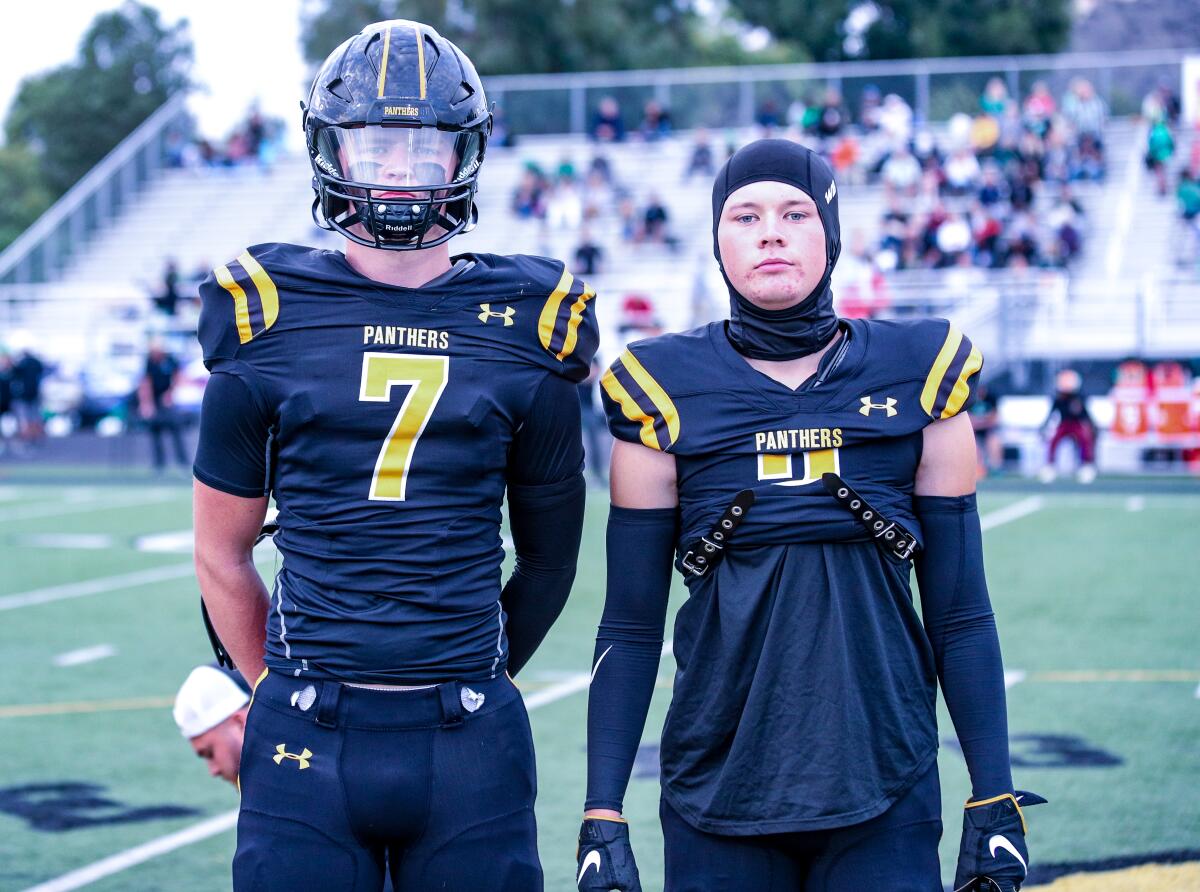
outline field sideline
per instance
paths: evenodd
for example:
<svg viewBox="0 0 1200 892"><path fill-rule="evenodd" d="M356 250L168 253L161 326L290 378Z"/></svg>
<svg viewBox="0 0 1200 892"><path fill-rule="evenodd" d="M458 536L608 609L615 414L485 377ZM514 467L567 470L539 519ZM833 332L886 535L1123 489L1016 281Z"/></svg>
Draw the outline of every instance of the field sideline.
<svg viewBox="0 0 1200 892"><path fill-rule="evenodd" d="M216 890L226 888L235 834L219 820L237 806L234 789L210 779L175 729L168 704L190 667L211 658L197 613L197 589L190 568L190 491L183 485L120 487L31 482L0 478L0 796L0 890ZM1200 889L1200 747L1200 669L1194 531L1200 527L1200 497L1129 487L1121 493L983 491L980 507L992 528L986 536L988 574L1006 658L1016 783L1051 800L1029 814L1035 885L1055 892ZM604 494L592 490L577 586L565 614L522 677L538 750L541 851L549 892L573 890L574 842L583 795L586 677L603 596ZM626 802L646 891L662 889L653 746L670 695L671 659L664 656L643 755ZM941 767L946 830L942 850L944 880L952 873L967 775L943 713ZM50 881L132 849L115 870L89 883ZM259 567L269 575L276 556L267 548Z"/></svg>

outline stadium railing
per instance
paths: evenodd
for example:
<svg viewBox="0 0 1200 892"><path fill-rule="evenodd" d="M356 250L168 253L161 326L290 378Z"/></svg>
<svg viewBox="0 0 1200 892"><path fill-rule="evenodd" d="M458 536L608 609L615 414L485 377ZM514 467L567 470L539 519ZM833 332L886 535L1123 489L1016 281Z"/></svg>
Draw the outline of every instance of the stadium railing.
<svg viewBox="0 0 1200 892"><path fill-rule="evenodd" d="M0 283L40 282L54 279L68 261L72 252L85 241L89 232L116 216L132 197L166 165L168 141L172 134L188 128L189 122L186 106L186 94L178 93L161 106L132 132L0 254Z"/></svg>
<svg viewBox="0 0 1200 892"><path fill-rule="evenodd" d="M715 67L496 76L487 78L488 95L504 110L506 125L516 134L585 133L601 98L612 95L621 104L623 121L631 131L639 124L644 104L652 99L669 110L674 128L752 126L762 105L770 99L782 114L793 99L818 101L825 86L838 89L847 108L857 111L863 91L869 87L900 95L913 109L917 123L944 120L958 112L975 113L985 82L994 75L1004 79L1012 96L1024 96L1035 81L1045 80L1055 95L1060 95L1071 78L1082 76L1091 80L1113 116L1136 114L1144 95L1164 81L1178 85L1183 59L1198 52L1195 48L1097 53L971 57Z"/></svg>

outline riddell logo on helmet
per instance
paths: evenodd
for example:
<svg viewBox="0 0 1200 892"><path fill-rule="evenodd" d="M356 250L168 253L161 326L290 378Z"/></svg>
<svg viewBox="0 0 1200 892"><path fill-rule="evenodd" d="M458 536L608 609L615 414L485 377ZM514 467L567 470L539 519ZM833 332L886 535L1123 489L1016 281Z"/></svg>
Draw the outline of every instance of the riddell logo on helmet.
<svg viewBox="0 0 1200 892"><path fill-rule="evenodd" d="M419 109L415 106L403 105L398 106L385 106L382 113L386 116L396 116L419 117L420 113Z"/></svg>
<svg viewBox="0 0 1200 892"><path fill-rule="evenodd" d="M315 157L316 164L323 170L329 174L335 176L337 175L337 170L332 164L319 153L317 153Z"/></svg>
<svg viewBox="0 0 1200 892"><path fill-rule="evenodd" d="M474 173L479 168L481 163L479 158L474 158L454 178L454 182L458 182L465 179Z"/></svg>

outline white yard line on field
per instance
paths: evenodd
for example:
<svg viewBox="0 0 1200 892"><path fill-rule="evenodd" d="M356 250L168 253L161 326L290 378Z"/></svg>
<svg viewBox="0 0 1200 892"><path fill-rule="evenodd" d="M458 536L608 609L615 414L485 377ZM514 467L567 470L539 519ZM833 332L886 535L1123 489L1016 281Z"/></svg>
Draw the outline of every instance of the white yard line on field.
<svg viewBox="0 0 1200 892"><path fill-rule="evenodd" d="M14 541L20 547L41 548L59 550L105 550L113 547L116 541L114 537L108 534L88 533L44 533L19 536Z"/></svg>
<svg viewBox="0 0 1200 892"><path fill-rule="evenodd" d="M92 883L163 854L204 839L237 826L238 810L234 809L205 820L191 826L113 855L28 889L24 892L67 892Z"/></svg>
<svg viewBox="0 0 1200 892"><path fill-rule="evenodd" d="M60 585L0 596L0 611L8 610L97 594L188 577L194 575L194 565L188 562L149 569L74 583Z"/></svg>
<svg viewBox="0 0 1200 892"><path fill-rule="evenodd" d="M986 530L995 528L1027 516L1041 509L1044 505L1044 499L1040 496L1032 496L985 515L981 519L981 529ZM1023 670L1005 670L1004 679L1005 690L1009 689L1025 680L1027 673Z"/></svg>
<svg viewBox="0 0 1200 892"><path fill-rule="evenodd" d="M532 694L524 698L527 710L531 711L540 707L564 698L585 689L589 686L591 679L591 673L578 673L572 677L543 690ZM668 640L662 645L661 656L671 653L672 641Z"/></svg>
<svg viewBox="0 0 1200 892"><path fill-rule="evenodd" d="M157 856L202 840L236 826L237 814L235 809L192 826L106 858L42 884L25 890L25 892L68 892L127 869ZM574 677L525 698L526 711L533 711L586 689L590 681L590 673L580 673ZM1042 507L1043 501L1040 496L1034 496L984 516L981 520L982 529L990 529L1034 513ZM671 652L672 640L664 643L661 652L663 656Z"/></svg>
<svg viewBox="0 0 1200 892"><path fill-rule="evenodd" d="M89 663L116 655L117 650L112 644L100 644L92 646L65 652L54 657L52 661L56 667L71 667Z"/></svg>
<svg viewBox="0 0 1200 892"><path fill-rule="evenodd" d="M1041 510L1044 506L1044 500L1042 496L1031 496L1017 502L987 514L981 517L981 529L985 531L1019 519Z"/></svg>
<svg viewBox="0 0 1200 892"><path fill-rule="evenodd" d="M0 611L13 609L126 589L190 576L194 574L194 565L190 562L164 566L128 573L54 586L6 595L0 595ZM275 552L273 544L265 542L256 547L256 561L265 560Z"/></svg>
<svg viewBox="0 0 1200 892"><path fill-rule="evenodd" d="M98 497L66 502L42 503L17 507L8 510L0 511L0 522L20 521L65 515L166 502L186 493L181 489L179 493L164 491L155 491L143 493L134 493L117 496L102 494Z"/></svg>

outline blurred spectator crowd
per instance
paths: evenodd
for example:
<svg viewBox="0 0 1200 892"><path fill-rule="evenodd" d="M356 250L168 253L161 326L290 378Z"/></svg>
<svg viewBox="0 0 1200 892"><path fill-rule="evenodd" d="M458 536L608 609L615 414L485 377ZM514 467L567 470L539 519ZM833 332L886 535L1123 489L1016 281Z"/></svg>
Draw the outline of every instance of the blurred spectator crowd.
<svg viewBox="0 0 1200 892"><path fill-rule="evenodd" d="M1083 209L1072 193L1072 183L1082 180L1099 181L1107 176L1103 136L1108 110L1087 79L1075 79L1059 105L1044 83L1037 82L1022 103L1010 95L1004 79L991 78L981 95L978 113L953 115L939 141L929 130L913 130L912 114L904 100L892 93L881 100L869 90L864 94L861 134L835 132L824 138L835 166L841 175L881 181L888 199L873 260L882 270L960 266L995 268L1015 266L1064 267L1081 252L1086 223ZM817 122L827 119L838 98L832 91Z"/></svg>
<svg viewBox="0 0 1200 892"><path fill-rule="evenodd" d="M754 136L769 135L798 139L824 153L843 183L882 187L884 209L875 234L854 239L854 257L883 275L893 270L962 268L1067 268L1080 256L1090 228L1078 184L1104 182L1110 172L1104 134L1110 110L1090 80L1076 76L1057 97L1043 80L1033 83L1026 96L1012 96L1007 80L995 76L986 82L974 114L958 113L934 129L916 121L912 107L901 95L866 86L852 110L832 86L809 101L795 100L785 108L770 99L758 106ZM671 111L654 100L645 104L638 124L611 95L598 102L588 130L594 153L585 167L565 158L553 169L529 160L510 201L516 217L541 221L551 230L579 232L575 261L585 275L602 268L607 246L596 235L596 220L615 216L621 244L629 246L655 242L675 251L681 242L677 221L663 196L668 183L619 181L604 149L611 143L637 142L653 153L655 143L672 136ZM1188 257L1195 259L1200 235L1200 140L1194 140L1190 159L1177 171L1172 170L1180 103L1168 85L1159 85L1146 96L1141 109L1147 128L1145 163L1161 196L1174 190L1188 234ZM681 181L707 180L746 135L727 133L717 141L703 128L693 130Z"/></svg>
<svg viewBox="0 0 1200 892"><path fill-rule="evenodd" d="M254 106L243 121L222 141L201 136L190 136L176 130L168 135L166 150L169 166L193 170L214 169L229 169L252 165L264 170L269 170L282 150L283 121L266 117Z"/></svg>

